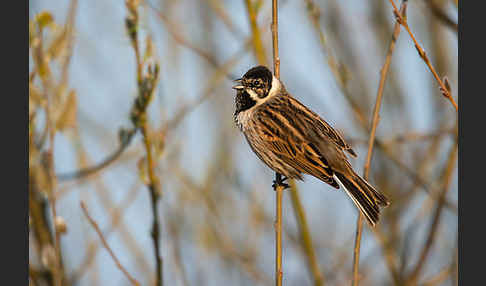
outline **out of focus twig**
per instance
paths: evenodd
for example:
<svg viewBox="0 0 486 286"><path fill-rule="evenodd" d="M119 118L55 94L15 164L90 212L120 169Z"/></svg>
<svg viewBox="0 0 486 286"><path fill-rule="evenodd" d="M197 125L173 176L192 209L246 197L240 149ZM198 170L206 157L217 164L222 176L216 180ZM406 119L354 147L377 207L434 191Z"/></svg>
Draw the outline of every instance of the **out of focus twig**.
<svg viewBox="0 0 486 286"><path fill-rule="evenodd" d="M439 5L436 0L425 0L425 1L427 5L431 10L434 16L441 22L457 34L458 30L458 24L453 21Z"/></svg>
<svg viewBox="0 0 486 286"><path fill-rule="evenodd" d="M80 202L80 205L82 209L84 214L89 221L90 223L97 233L103 245L110 255L117 266L124 274L130 281L133 285L140 285L140 283L128 273L128 271L123 267L118 259L107 243L98 225L90 215L84 203L85 202Z"/></svg>
<svg viewBox="0 0 486 286"><path fill-rule="evenodd" d="M441 93L449 100L456 110L457 113L458 107L456 103L451 94L450 86L448 84L447 80L443 81L440 78L431 63L426 53L419 44L415 38L408 25L406 17L402 17L399 12L393 0L389 0L393 7L394 13L397 19L398 24L399 23L406 29L414 43L419 55L425 63L429 68L429 69L440 86Z"/></svg>
<svg viewBox="0 0 486 286"><path fill-rule="evenodd" d="M138 6L139 2L136 0L127 0L126 3L128 14L126 18L126 26L135 54L137 66L137 76L138 94L131 111L131 120L135 128L141 130L146 151L146 158L148 177L148 182L146 182L150 195L150 199L152 214L152 221L151 236L153 241L156 273L156 285L163 286L163 260L160 253L160 226L158 210L158 204L161 194L159 179L155 174L154 168L155 164L152 149L153 148L152 139L149 130L147 111L148 106L152 100L154 92L158 82L160 68L157 62L151 64L150 60L145 60L141 58L138 37L138 31L139 27L138 18ZM152 58L151 51L148 47L151 47L151 40L147 37L147 50L145 55L150 59Z"/></svg>
<svg viewBox="0 0 486 286"><path fill-rule="evenodd" d="M119 133L120 145L117 150L116 150L99 163L95 165L88 167L69 173L61 173L57 175L59 181L64 181L83 178L87 176L95 174L107 167L118 159L130 145L133 138L136 133L135 129L126 130L122 128Z"/></svg>
<svg viewBox="0 0 486 286"><path fill-rule="evenodd" d="M391 58L395 47L396 41L400 33L400 25L396 22L393 32L388 50L383 67L382 66L379 85L372 119L370 135L368 143L368 150L364 167L364 179L368 180L371 161L375 139L376 130L379 120L379 115L383 94L384 86L391 61ZM362 230L363 218L360 212L357 222L356 237L354 254L353 273L353 286L358 284L358 277L360 245ZM406 17L407 0L402 1L400 12L402 17Z"/></svg>

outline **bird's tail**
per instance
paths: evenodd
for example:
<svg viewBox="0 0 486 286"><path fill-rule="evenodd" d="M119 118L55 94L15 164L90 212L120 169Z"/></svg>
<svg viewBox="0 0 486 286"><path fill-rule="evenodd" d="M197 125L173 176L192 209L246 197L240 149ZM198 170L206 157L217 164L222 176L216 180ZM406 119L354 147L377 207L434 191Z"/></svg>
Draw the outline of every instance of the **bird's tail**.
<svg viewBox="0 0 486 286"><path fill-rule="evenodd" d="M342 186L351 199L365 217L371 226L375 226L379 219L380 210L380 206L383 207L387 206L391 203L384 195L379 192L367 182L353 171L352 170L352 175L344 175L340 173L335 173L333 176Z"/></svg>

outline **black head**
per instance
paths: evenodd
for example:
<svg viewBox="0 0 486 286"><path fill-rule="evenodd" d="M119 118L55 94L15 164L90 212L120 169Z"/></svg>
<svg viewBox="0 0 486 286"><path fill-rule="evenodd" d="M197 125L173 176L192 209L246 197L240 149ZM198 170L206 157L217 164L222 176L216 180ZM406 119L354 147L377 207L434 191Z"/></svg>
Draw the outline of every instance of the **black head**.
<svg viewBox="0 0 486 286"><path fill-rule="evenodd" d="M259 99L265 98L268 94L272 86L272 81L273 77L272 73L269 69L264 66L256 66L247 71L241 79L237 80L242 85L235 86L234 89L245 89L250 93L254 92Z"/></svg>

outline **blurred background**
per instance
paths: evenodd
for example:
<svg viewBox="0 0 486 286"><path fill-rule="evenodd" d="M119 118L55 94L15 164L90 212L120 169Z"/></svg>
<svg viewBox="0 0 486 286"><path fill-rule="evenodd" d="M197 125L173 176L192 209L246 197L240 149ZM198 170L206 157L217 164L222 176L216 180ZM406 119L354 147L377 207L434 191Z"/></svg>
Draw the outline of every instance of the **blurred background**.
<svg viewBox="0 0 486 286"><path fill-rule="evenodd" d="M32 1L29 8L29 285L127 285L134 284L117 265L106 246L126 272L142 285L163 285L273 285L275 264L274 231L275 196L271 186L275 175L253 153L233 122L234 98L233 81L258 63L272 67L271 0L248 0ZM373 230L364 224L360 260L360 285L457 285L457 112L449 100L442 95L437 82L418 53L407 31L401 27L385 84L376 141L370 168L369 181L392 200L391 206L383 210L379 225ZM279 32L280 76L288 91L334 126L359 155L349 160L357 172L363 174L373 110L383 66L396 21L390 0L283 0L279 2ZM285 285L351 285L353 254L358 211L345 194L309 176L283 193L283 281ZM408 25L441 79L446 75L454 100L458 99L458 0L409 0L407 11ZM157 261L154 250L157 246L161 260Z"/></svg>

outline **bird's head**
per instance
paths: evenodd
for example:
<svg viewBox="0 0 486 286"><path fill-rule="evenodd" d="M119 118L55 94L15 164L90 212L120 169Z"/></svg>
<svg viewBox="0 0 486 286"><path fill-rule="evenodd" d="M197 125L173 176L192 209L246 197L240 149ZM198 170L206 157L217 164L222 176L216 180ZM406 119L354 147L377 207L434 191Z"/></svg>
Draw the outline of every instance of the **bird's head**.
<svg viewBox="0 0 486 286"><path fill-rule="evenodd" d="M264 66L257 66L252 68L245 73L242 78L236 80L234 81L238 83L232 88L238 91L245 91L251 98L257 102L265 98L269 95L272 88L273 78L274 78L270 70Z"/></svg>

